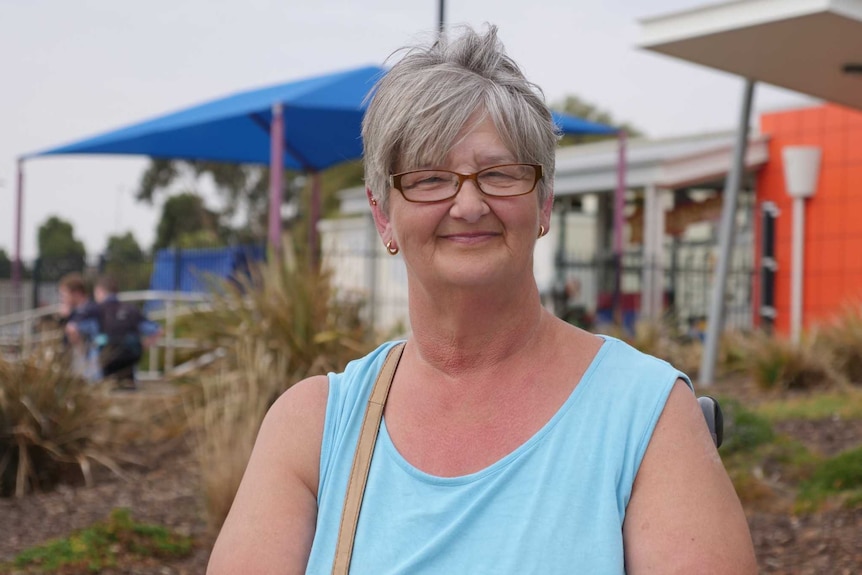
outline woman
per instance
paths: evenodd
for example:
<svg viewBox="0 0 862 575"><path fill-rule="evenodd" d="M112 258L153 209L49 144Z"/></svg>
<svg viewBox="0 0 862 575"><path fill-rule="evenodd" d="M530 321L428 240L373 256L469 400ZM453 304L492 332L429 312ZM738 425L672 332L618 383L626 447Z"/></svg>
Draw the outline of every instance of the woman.
<svg viewBox="0 0 862 575"><path fill-rule="evenodd" d="M549 230L556 137L550 114L537 90L505 55L492 26L484 36L468 29L453 41L411 50L379 83L363 123L368 198L382 242L391 253L402 253L409 278L410 335L395 373L373 455L353 547L350 573L541 573L755 573L755 559L744 514L716 452L687 379L664 362L642 354L612 338L594 336L554 317L542 307L533 273L534 242ZM330 573L345 493L367 399L391 342L336 374L305 379L283 395L267 414L236 499L211 556L210 573Z"/></svg>

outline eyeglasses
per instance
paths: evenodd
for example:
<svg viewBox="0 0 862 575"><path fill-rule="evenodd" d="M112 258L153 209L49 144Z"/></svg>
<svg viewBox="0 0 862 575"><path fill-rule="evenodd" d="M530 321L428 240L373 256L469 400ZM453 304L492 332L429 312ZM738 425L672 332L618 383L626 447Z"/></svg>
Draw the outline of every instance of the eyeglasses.
<svg viewBox="0 0 862 575"><path fill-rule="evenodd" d="M390 185L399 191L407 201L421 203L437 202L452 198L457 195L466 180L472 180L483 194L496 197L513 197L531 193L543 175L543 166L538 164L505 164L488 167L471 174L463 174L447 170L416 170L390 175Z"/></svg>

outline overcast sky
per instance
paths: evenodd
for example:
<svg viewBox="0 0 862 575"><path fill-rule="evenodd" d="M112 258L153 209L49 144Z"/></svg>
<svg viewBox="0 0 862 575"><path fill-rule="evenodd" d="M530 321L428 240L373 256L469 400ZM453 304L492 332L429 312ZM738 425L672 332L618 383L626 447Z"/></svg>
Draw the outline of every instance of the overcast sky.
<svg viewBox="0 0 862 575"><path fill-rule="evenodd" d="M436 27L438 0L144 0L0 0L0 245L11 257L14 247L14 201L17 157L235 92L368 64L382 64L390 53ZM734 128L744 85L739 78L638 49L639 19L702 5L704 0L447 0L447 23L496 24L507 50L553 103L570 94L580 96L656 137ZM137 204L132 197L147 159L112 156L63 156L30 160L25 165L23 256L28 260L36 255L36 230L52 214L70 221L92 257L104 249L108 235L132 231L146 249L151 245L160 207ZM754 112L803 105L809 101L790 92L758 85Z"/></svg>

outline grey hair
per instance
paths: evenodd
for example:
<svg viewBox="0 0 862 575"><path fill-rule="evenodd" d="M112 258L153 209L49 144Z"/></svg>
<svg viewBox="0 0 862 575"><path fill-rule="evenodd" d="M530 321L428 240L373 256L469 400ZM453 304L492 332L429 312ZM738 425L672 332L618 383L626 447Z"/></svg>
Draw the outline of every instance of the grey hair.
<svg viewBox="0 0 862 575"><path fill-rule="evenodd" d="M526 80L518 65L507 55L497 36L497 26L489 25L486 34L481 34L469 27L459 28L460 35L450 41L443 36L431 45L406 48L406 55L389 70L376 86L362 124L364 155L365 183L384 210L388 209L390 187L389 176L394 173L443 163L462 129L476 112L483 111L482 118L490 117L505 145L518 162L542 164L545 173L536 190L540 204L552 193L556 146L559 136L539 87Z"/></svg>

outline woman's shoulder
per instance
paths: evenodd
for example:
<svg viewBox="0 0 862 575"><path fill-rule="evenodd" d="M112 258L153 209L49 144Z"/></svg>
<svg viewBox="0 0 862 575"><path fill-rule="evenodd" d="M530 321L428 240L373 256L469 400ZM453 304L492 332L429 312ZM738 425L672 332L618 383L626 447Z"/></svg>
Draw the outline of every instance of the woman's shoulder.
<svg viewBox="0 0 862 575"><path fill-rule="evenodd" d="M291 386L279 397L270 410L275 413L274 417L297 415L295 412L311 413L323 417L329 397L352 392L362 394L363 383L367 383L370 375L376 376L388 351L399 342L386 342L366 355L349 362L342 372L332 372L326 375L315 375L302 380Z"/></svg>
<svg viewBox="0 0 862 575"><path fill-rule="evenodd" d="M400 343L400 341L389 341L382 344L366 355L349 362L342 372L332 372L327 375L328 379L331 398L337 402L344 401L361 401L369 394L372 386L377 377L390 350Z"/></svg>
<svg viewBox="0 0 862 575"><path fill-rule="evenodd" d="M684 373L665 360L641 351L621 340L612 336L600 335L604 342L601 352L601 362L606 375L622 384L643 385L651 382L666 388L678 379L683 381L688 387L693 389L690 378Z"/></svg>

